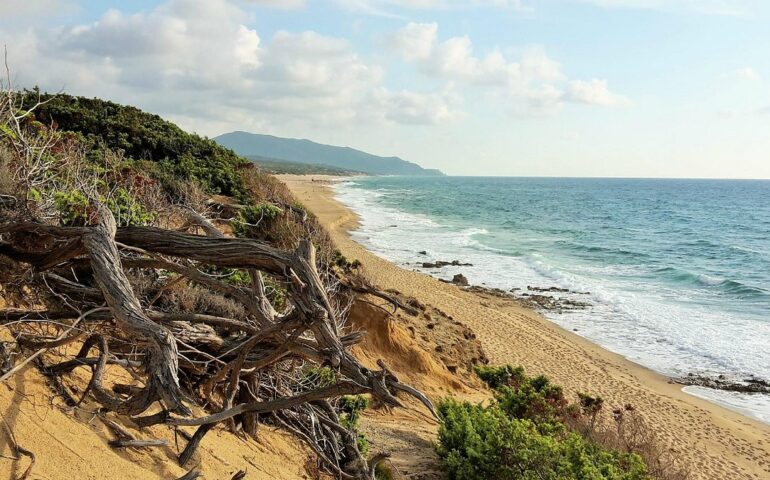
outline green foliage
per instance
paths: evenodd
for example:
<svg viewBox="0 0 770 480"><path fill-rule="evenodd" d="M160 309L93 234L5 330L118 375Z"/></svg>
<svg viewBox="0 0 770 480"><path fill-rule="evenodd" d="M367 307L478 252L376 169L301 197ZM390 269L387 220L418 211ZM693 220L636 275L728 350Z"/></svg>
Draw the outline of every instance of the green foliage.
<svg viewBox="0 0 770 480"><path fill-rule="evenodd" d="M212 140L187 133L172 123L133 107L102 100L60 94L54 95L42 94L39 100L46 101L35 110L35 119L45 125L54 125L61 131L75 133L89 151L89 158L99 159L106 149L123 153L129 160L157 162L165 180L190 180L198 183L209 193L234 196L245 202L248 200L240 170L246 168L253 168L252 164ZM37 92L25 92L23 101L24 105L31 105L38 101Z"/></svg>
<svg viewBox="0 0 770 480"><path fill-rule="evenodd" d="M495 398L500 408L508 415L515 418L532 420L548 429L555 427L555 420L563 416L567 405L561 387L551 384L548 379L542 376L534 377L525 377L516 386L501 386L495 393Z"/></svg>
<svg viewBox="0 0 770 480"><path fill-rule="evenodd" d="M595 397L582 393L578 392L579 404L582 411L585 415L595 415L603 408L604 400L600 397Z"/></svg>
<svg viewBox="0 0 770 480"><path fill-rule="evenodd" d="M248 272L243 270L235 269L222 269L222 274L227 275L224 280L229 284L237 286L246 286L251 285L251 278Z"/></svg>
<svg viewBox="0 0 770 480"><path fill-rule="evenodd" d="M248 205L239 211L234 223L235 231L242 235L248 235L251 229L260 226L264 227L283 213L282 209L270 203L261 203L256 205Z"/></svg>
<svg viewBox="0 0 770 480"><path fill-rule="evenodd" d="M245 157L251 160L262 169L270 173L278 175L283 174L308 175L327 175L340 176L361 175L361 172L334 167L326 165L295 162L253 155L248 155Z"/></svg>
<svg viewBox="0 0 770 480"><path fill-rule="evenodd" d="M393 480L394 478L393 473L390 467L385 464L386 463L380 462L375 468L375 480Z"/></svg>
<svg viewBox="0 0 770 480"><path fill-rule="evenodd" d="M107 197L102 196L99 201L105 204L113 214L119 226L138 225L147 224L154 220L155 214L147 210L123 188L117 188ZM53 197L56 208L60 212L62 224L67 225L83 225L88 222L90 210L90 202L83 192L74 189L70 190L53 192Z"/></svg>
<svg viewBox="0 0 770 480"><path fill-rule="evenodd" d="M331 260L332 264L338 267L344 271L349 272L360 267L361 263L358 259L351 262L345 257L339 249L333 249L332 256Z"/></svg>
<svg viewBox="0 0 770 480"><path fill-rule="evenodd" d="M572 480L645 480L649 478L645 464L638 455L608 449L576 433L568 431L561 420L567 406L560 388L552 384L544 377L527 377L521 368L503 367L482 367L476 371L488 384L497 385L495 399L489 407L448 399L439 403L438 412L442 420L436 450L451 480L473 480L477 479L516 480L564 479Z"/></svg>
<svg viewBox="0 0 770 480"><path fill-rule="evenodd" d="M319 388L329 386L338 382L338 373L328 366L324 366L322 367L315 367L307 368L304 373L305 381L309 383L312 388Z"/></svg>
<svg viewBox="0 0 770 480"><path fill-rule="evenodd" d="M12 139L12 140L16 139L16 135L13 131L9 126L9 125L4 123L0 123L0 137L5 136L6 136Z"/></svg>
<svg viewBox="0 0 770 480"><path fill-rule="evenodd" d="M496 389L504 385L510 386L519 384L524 378L524 369L521 367L513 367L508 364L503 366L479 366L475 367L475 372L479 378L487 384L489 388Z"/></svg>
<svg viewBox="0 0 770 480"><path fill-rule="evenodd" d="M350 429L356 429L361 414L368 406L368 399L361 395L356 395L354 396L344 396L340 398L338 408L342 414L341 423L344 426Z"/></svg>
<svg viewBox="0 0 770 480"><path fill-rule="evenodd" d="M288 293L285 287L279 282L268 276L264 276L263 278L266 294L269 300L276 310L281 311L285 309L287 304L287 295Z"/></svg>
<svg viewBox="0 0 770 480"><path fill-rule="evenodd" d="M368 453L369 445L365 436L357 431L361 413L368 407L368 399L360 394L355 396L344 396L339 399L338 408L340 415L340 425L352 431L356 436L357 445L359 450L364 456Z"/></svg>

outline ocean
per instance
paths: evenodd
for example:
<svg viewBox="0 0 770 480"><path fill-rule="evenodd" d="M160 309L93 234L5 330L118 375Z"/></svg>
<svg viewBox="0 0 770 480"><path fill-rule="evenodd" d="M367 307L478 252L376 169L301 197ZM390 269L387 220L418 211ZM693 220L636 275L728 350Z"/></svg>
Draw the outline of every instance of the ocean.
<svg viewBox="0 0 770 480"><path fill-rule="evenodd" d="M691 374L739 380L753 376L770 381L770 181L473 177L360 177L336 185L336 198L361 216L361 227L352 233L353 238L373 252L400 265L447 279L460 272L473 284L526 293L528 287L569 289L555 295L589 303L588 309L543 313L549 320L635 362L671 377L682 377ZM728 392L693 386L684 389L770 424L770 395ZM422 261L459 260L474 266L422 269Z"/></svg>

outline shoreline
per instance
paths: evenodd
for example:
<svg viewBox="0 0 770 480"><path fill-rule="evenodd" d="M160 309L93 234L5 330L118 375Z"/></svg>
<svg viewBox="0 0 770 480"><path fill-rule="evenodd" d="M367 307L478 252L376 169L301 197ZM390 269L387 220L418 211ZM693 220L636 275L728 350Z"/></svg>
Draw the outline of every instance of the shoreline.
<svg viewBox="0 0 770 480"><path fill-rule="evenodd" d="M404 269L371 253L348 236L358 225L358 216L335 199L329 183L341 181L346 177L279 175L298 199L314 212L345 256L362 261L364 273L381 288L394 288L419 300L439 307L474 331L484 347L491 363L521 365L532 374L546 374L570 393L583 392L602 396L610 409L631 403L644 414L660 441L691 465L693 478L767 478L770 473L770 426L709 401L684 392L681 385L674 384L666 377L605 349L555 324L533 310L518 305L515 301L472 292L442 282L426 274Z"/></svg>

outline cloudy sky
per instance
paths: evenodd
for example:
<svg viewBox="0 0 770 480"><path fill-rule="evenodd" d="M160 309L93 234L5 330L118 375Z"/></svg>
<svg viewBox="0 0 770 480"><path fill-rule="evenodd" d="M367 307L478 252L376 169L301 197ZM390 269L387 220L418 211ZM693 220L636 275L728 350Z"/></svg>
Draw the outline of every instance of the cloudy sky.
<svg viewBox="0 0 770 480"><path fill-rule="evenodd" d="M0 0L0 43L6 45L15 84L129 103L169 118L189 130L208 136L239 130L310 139L403 158L456 175L601 176L770 178L770 2L763 0L162 0L117 1L69 0Z"/></svg>

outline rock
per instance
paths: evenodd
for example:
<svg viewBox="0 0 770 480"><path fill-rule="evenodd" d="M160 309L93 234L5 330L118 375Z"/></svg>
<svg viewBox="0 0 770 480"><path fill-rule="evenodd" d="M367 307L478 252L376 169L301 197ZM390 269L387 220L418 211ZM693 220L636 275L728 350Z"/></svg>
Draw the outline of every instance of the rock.
<svg viewBox="0 0 770 480"><path fill-rule="evenodd" d="M419 251L418 254L423 255L427 255L427 251L423 250L421 251Z"/></svg>
<svg viewBox="0 0 770 480"><path fill-rule="evenodd" d="M720 390L745 393L770 394L770 381L751 376L748 378L730 380L723 374L716 377L689 373L683 378L678 378L672 379L677 383L690 386L697 386Z"/></svg>
<svg viewBox="0 0 770 480"><path fill-rule="evenodd" d="M462 274L458 273L458 274L454 275L452 280L452 284L453 283L460 286L466 286L470 285L466 277Z"/></svg>
<svg viewBox="0 0 770 480"><path fill-rule="evenodd" d="M469 263L463 263L458 260L446 261L438 260L434 262L422 262L422 268L441 268L447 266L474 266Z"/></svg>

